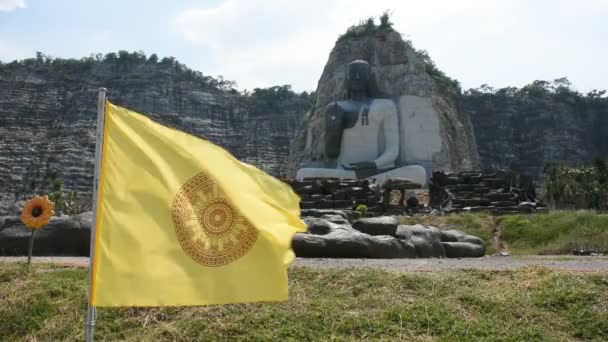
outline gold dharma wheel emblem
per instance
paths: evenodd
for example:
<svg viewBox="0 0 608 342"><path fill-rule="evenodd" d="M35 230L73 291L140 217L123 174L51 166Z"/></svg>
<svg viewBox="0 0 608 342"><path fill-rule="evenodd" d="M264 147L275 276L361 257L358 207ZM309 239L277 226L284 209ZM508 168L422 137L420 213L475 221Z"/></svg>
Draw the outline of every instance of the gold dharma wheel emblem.
<svg viewBox="0 0 608 342"><path fill-rule="evenodd" d="M203 173L199 173L184 184L175 196L172 211L172 218L178 240L183 250L195 261L205 266L214 267L226 265L244 256L252 247L257 240L258 232L239 211L230 203L221 189L208 177Z"/></svg>

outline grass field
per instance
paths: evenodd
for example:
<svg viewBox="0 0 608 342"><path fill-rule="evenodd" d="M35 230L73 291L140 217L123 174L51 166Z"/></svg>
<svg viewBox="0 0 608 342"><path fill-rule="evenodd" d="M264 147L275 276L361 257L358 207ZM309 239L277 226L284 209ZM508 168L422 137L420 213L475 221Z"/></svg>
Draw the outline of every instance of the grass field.
<svg viewBox="0 0 608 342"><path fill-rule="evenodd" d="M573 249L580 249L602 251L608 251L608 214L600 214L590 211L557 211L546 214L522 215L511 215L496 217L484 213L468 214L460 214L441 216L425 216L403 217L399 220L404 224L424 224L446 229L458 229L472 235L478 236L486 242L487 254L491 255L497 252L494 236L497 227L501 229L503 242L510 253L517 255L538 254L572 254Z"/></svg>
<svg viewBox="0 0 608 342"><path fill-rule="evenodd" d="M594 250L601 252L608 251L608 214L597 214L593 212L585 211L574 212L570 211L558 211L543 215L522 215L506 216L499 221L503 232L503 238L514 254L571 254L574 249Z"/></svg>
<svg viewBox="0 0 608 342"><path fill-rule="evenodd" d="M431 341L545 341L608 340L608 274L578 273L560 273L540 268L534 268L513 272L470 271L425 273L399 273L370 269L321 270L306 268L295 268L290 271L290 300L282 303L256 304L185 308L141 308L99 309L96 338L100 341L188 341L233 340L275 341L292 340L378 340ZM84 336L84 318L86 310L86 269L36 265L32 274L28 274L23 264L0 263L0 341L82 341Z"/></svg>

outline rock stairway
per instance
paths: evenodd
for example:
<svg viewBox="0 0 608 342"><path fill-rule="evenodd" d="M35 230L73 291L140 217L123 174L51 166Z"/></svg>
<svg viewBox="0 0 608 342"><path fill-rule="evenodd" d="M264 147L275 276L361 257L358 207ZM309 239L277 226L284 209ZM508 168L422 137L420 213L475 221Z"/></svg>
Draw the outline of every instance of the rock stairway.
<svg viewBox="0 0 608 342"><path fill-rule="evenodd" d="M430 187L431 207L449 212L487 212L498 215L547 212L547 208L541 202L537 201L533 185L527 179L514 177L510 172L498 171L491 173L484 173L476 171L467 171L469 172L454 173L434 172Z"/></svg>
<svg viewBox="0 0 608 342"><path fill-rule="evenodd" d="M391 215L404 215L407 209L419 208L419 204L415 197L408 197L407 190L422 189L421 185L405 179L392 179L385 182L382 186L367 179L360 180L354 179L324 178L307 178L303 180L284 180L302 197L301 209L348 209L353 210L363 204L366 208L365 216L376 216L384 214ZM399 197L396 201L392 197L393 192L399 192Z"/></svg>
<svg viewBox="0 0 608 342"><path fill-rule="evenodd" d="M342 179L334 178L308 178L304 180L286 180L287 183L291 185L295 192L299 194L302 198L301 209L353 209L359 205L366 205L369 211L384 211L380 207L381 193L377 184L372 183L368 180Z"/></svg>

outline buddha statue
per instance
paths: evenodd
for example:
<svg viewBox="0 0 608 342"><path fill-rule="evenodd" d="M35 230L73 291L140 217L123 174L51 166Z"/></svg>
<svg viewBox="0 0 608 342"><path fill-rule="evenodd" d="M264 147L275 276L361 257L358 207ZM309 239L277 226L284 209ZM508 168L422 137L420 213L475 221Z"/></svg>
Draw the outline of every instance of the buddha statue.
<svg viewBox="0 0 608 342"><path fill-rule="evenodd" d="M391 178L406 178L422 185L426 183L426 172L424 167L417 165L412 165L397 167L397 160L399 156L400 134L397 109L393 100L372 98L372 81L371 67L367 62L360 60L355 60L346 65L345 85L347 92L347 99L328 104L324 110L324 147L326 160L324 167L306 167L298 170L296 177L299 179L311 177L362 178L374 178L379 183Z"/></svg>

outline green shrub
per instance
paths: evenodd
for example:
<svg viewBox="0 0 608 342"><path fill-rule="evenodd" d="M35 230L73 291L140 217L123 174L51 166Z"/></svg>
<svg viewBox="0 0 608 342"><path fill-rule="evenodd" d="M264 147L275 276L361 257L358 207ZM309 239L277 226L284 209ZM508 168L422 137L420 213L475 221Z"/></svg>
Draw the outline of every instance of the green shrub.
<svg viewBox="0 0 608 342"><path fill-rule="evenodd" d="M357 206L355 210L356 211L362 214L365 214L367 212L368 208L366 205L361 204Z"/></svg>
<svg viewBox="0 0 608 342"><path fill-rule="evenodd" d="M548 204L554 208L561 209L591 209L603 211L608 210L608 161L604 160L596 160L590 165L579 167L558 166L549 164L545 168L545 178L544 182L545 194L545 199Z"/></svg>

